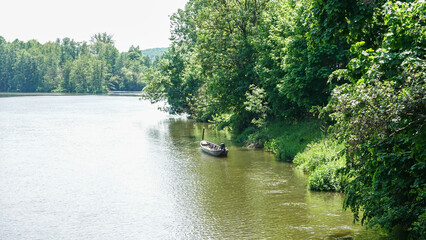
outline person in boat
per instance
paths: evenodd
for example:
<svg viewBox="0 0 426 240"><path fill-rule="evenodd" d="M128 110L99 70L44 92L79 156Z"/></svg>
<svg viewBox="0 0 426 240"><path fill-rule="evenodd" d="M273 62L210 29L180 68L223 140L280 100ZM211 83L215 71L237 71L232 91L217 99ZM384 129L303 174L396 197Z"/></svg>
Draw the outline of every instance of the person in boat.
<svg viewBox="0 0 426 240"><path fill-rule="evenodd" d="M221 142L219 150L225 150L225 145L226 144L222 143Z"/></svg>

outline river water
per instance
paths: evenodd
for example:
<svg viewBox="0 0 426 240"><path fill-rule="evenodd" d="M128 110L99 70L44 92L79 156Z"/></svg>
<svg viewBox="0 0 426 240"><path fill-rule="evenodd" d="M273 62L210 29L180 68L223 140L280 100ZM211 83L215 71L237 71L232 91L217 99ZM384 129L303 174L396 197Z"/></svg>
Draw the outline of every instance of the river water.
<svg viewBox="0 0 426 240"><path fill-rule="evenodd" d="M147 102L139 101L137 97L109 96L26 96L0 98L0 239L383 239L378 233L352 224L352 214L342 211L342 194L313 192L306 189L307 177L291 164L277 162L272 154L261 151L242 148L233 144L229 132L215 130L210 126L166 114ZM219 143L224 141L230 150L227 158L215 158L205 154L198 148L203 128L207 128L206 139Z"/></svg>

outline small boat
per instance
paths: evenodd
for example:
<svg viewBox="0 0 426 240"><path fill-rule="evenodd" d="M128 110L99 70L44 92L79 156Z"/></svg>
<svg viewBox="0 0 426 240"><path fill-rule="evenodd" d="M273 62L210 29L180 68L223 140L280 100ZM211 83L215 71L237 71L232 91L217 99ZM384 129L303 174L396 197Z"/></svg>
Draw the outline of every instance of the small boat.
<svg viewBox="0 0 426 240"><path fill-rule="evenodd" d="M224 143L222 143L219 145L204 140L204 131L205 129L203 127L203 131L202 140L200 143L200 144L202 151L211 155L219 157L220 156L226 156L228 152L228 149L226 148Z"/></svg>
<svg viewBox="0 0 426 240"><path fill-rule="evenodd" d="M216 156L226 156L228 152L228 149L226 148L224 143L222 143L219 145L203 140L200 143L201 149L205 152L211 155Z"/></svg>

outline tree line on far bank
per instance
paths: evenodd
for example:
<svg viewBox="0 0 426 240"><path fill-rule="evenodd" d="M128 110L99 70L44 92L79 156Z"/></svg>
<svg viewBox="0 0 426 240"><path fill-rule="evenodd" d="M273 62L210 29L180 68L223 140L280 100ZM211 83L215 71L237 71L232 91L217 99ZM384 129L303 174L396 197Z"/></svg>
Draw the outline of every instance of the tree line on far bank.
<svg viewBox="0 0 426 240"><path fill-rule="evenodd" d="M145 85L144 74L156 63L149 57L144 55L138 47L131 46L128 51L120 53L115 46L111 35L104 33L94 34L89 43L77 42L69 38L58 39L54 42L42 44L33 39L27 42L16 40L12 42L6 42L4 38L0 36L0 91L7 92L55 92L78 93L103 93L109 91L141 91Z"/></svg>
<svg viewBox="0 0 426 240"><path fill-rule="evenodd" d="M311 173L309 189L343 191L346 196L344 206L353 211L355 220L388 230L399 229L405 239L426 239L426 108L426 59L426 3L422 0L393 1L379 0L356 1L352 0L189 0L184 9L179 9L171 18L172 44L150 76L144 91L144 97L153 101L167 100L171 113L188 113L197 120L215 122L218 127L229 127L244 140L255 142L276 153L279 158L293 160L302 169ZM322 115L321 122L313 120L313 115Z"/></svg>

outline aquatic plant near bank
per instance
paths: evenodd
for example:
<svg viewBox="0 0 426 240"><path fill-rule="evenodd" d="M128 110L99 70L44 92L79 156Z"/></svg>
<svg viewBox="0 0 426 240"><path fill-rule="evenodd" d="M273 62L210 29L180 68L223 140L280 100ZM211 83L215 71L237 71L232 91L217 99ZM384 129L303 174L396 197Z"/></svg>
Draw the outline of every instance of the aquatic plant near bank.
<svg viewBox="0 0 426 240"><path fill-rule="evenodd" d="M306 120L301 120L294 123L277 121L270 123L264 128L258 129L252 128L248 128L241 134L237 137L235 141L250 147L263 148L267 151L274 153L279 161L292 161L296 154L303 151L310 142L321 138L321 121L314 119L310 119Z"/></svg>

